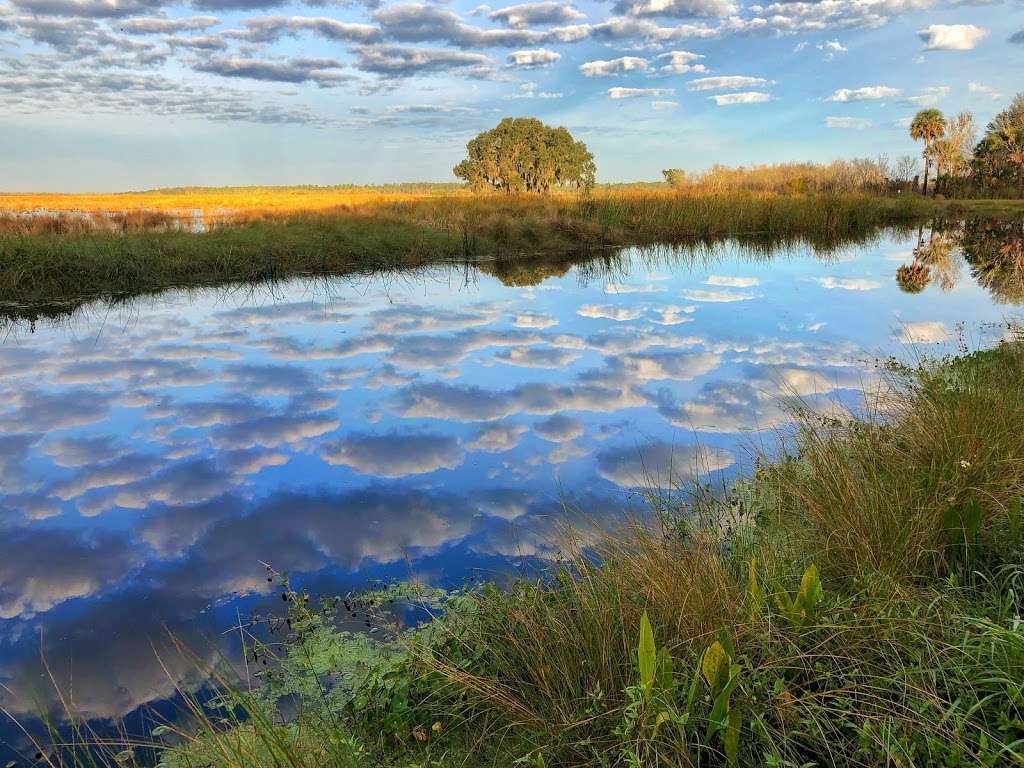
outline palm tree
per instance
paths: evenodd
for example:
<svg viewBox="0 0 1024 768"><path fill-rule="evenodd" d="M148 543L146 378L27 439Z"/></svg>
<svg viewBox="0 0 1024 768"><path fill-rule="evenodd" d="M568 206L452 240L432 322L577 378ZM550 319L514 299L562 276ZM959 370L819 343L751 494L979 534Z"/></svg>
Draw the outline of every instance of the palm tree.
<svg viewBox="0 0 1024 768"><path fill-rule="evenodd" d="M910 135L913 140L922 140L924 144L924 150L923 154L925 166L923 194L927 194L929 173L932 157L930 150L932 143L944 135L946 126L945 118L940 110L932 108L920 110L912 119L909 130Z"/></svg>

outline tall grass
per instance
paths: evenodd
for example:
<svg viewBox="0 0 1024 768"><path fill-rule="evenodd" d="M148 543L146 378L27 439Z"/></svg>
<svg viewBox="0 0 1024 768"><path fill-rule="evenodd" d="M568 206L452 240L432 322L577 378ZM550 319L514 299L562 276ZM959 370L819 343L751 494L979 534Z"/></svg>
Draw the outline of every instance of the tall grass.
<svg viewBox="0 0 1024 768"><path fill-rule="evenodd" d="M0 302L26 302L141 291L171 285L190 285L306 274L330 274L392 266L419 265L450 259L513 258L527 255L578 254L615 246L705 241L731 236L744 243L807 243L823 248L872 236L880 226L915 223L934 208L935 203L914 198L898 199L832 194L807 198L745 195L696 197L664 192L600 194L592 196L438 196L383 202L317 213L289 214L251 214L247 219L200 234L175 230L77 233L60 230L0 235Z"/></svg>

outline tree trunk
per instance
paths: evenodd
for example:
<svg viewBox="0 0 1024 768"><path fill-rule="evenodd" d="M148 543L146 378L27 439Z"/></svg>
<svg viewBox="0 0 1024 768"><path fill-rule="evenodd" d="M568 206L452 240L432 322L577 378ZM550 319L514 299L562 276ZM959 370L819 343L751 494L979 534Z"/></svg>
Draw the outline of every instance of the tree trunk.
<svg viewBox="0 0 1024 768"><path fill-rule="evenodd" d="M922 195L927 196L930 164L930 159L925 153L925 166L922 190Z"/></svg>

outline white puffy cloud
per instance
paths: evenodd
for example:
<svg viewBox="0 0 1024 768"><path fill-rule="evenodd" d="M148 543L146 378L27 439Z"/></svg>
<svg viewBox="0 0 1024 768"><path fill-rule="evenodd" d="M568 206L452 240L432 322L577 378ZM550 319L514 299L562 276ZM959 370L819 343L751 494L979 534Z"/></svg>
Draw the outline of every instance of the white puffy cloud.
<svg viewBox="0 0 1024 768"><path fill-rule="evenodd" d="M923 43L922 50L970 50L976 47L989 33L986 29L970 24L957 24L951 25L933 24L919 31L918 35Z"/></svg>
<svg viewBox="0 0 1024 768"><path fill-rule="evenodd" d="M534 69L549 66L561 59L561 54L556 52L541 48L542 49L524 50L516 51L508 55L507 60L510 65L520 68L527 69Z"/></svg>
<svg viewBox="0 0 1024 768"><path fill-rule="evenodd" d="M693 289L683 289L680 294L688 300L702 302L712 302L716 303L744 301L755 298L752 294L736 291Z"/></svg>
<svg viewBox="0 0 1024 768"><path fill-rule="evenodd" d="M827 289L835 289L855 291L865 291L878 289L882 284L876 281L863 278L839 278L831 276L820 278L814 278L815 282Z"/></svg>
<svg viewBox="0 0 1024 768"><path fill-rule="evenodd" d="M906 101L921 107L931 107L936 105L949 94L951 89L947 86L933 86L922 88L917 95L906 97Z"/></svg>
<svg viewBox="0 0 1024 768"><path fill-rule="evenodd" d="M567 2L535 2L509 6L492 11L488 13L488 18L494 21L498 21L514 29L525 29L532 25L553 24L562 24L587 18L584 14Z"/></svg>
<svg viewBox="0 0 1024 768"><path fill-rule="evenodd" d="M651 65L644 59L632 56L625 56L610 60L597 60L583 63L579 67L580 72L589 77L600 76L609 76L633 72L651 72Z"/></svg>
<svg viewBox="0 0 1024 768"><path fill-rule="evenodd" d="M652 88L636 88L616 86L608 89L606 94L613 100L618 100L642 97L652 97L656 98L674 95L674 89Z"/></svg>
<svg viewBox="0 0 1024 768"><path fill-rule="evenodd" d="M977 95L994 100L999 100L1003 97L1001 93L991 86L972 81L968 83L968 92Z"/></svg>
<svg viewBox="0 0 1024 768"><path fill-rule="evenodd" d="M901 93L900 89L895 88L888 86L877 85L875 86L868 86L852 89L844 88L836 90L826 101L843 103L855 101L874 100L878 100L896 97Z"/></svg>
<svg viewBox="0 0 1024 768"><path fill-rule="evenodd" d="M894 336L904 344L920 344L943 343L951 340L952 336L945 324L940 321L905 322Z"/></svg>
<svg viewBox="0 0 1024 768"><path fill-rule="evenodd" d="M724 18L737 13L739 6L732 0L617 0L614 10L618 13L633 17L653 16L683 18L698 17L715 17Z"/></svg>
<svg viewBox="0 0 1024 768"><path fill-rule="evenodd" d="M733 276L713 275L709 275L705 282L709 285L739 288L748 288L760 285L760 279L752 277Z"/></svg>
<svg viewBox="0 0 1024 768"><path fill-rule="evenodd" d="M708 71L704 65L696 62L706 57L704 55L682 50L676 50L661 54L657 58L660 60L668 60L659 68L664 72L674 74L701 73Z"/></svg>
<svg viewBox="0 0 1024 768"><path fill-rule="evenodd" d="M718 90L734 90L764 87L772 82L763 78L744 76L714 76L710 77L699 78L690 82L687 86L689 90L697 91Z"/></svg>
<svg viewBox="0 0 1024 768"><path fill-rule="evenodd" d="M714 95L712 98L718 106L727 106L743 104L751 104L764 103L771 100L771 96L767 93L754 91L731 93Z"/></svg>
<svg viewBox="0 0 1024 768"><path fill-rule="evenodd" d="M693 445L675 445L662 441L653 441L643 444L602 450L597 455L597 469L601 476L624 488L665 487L674 487L713 471L731 466L735 460L727 450Z"/></svg>
<svg viewBox="0 0 1024 768"><path fill-rule="evenodd" d="M577 310L577 314L583 317L599 319L608 319L618 321L628 321L638 319L643 313L643 309L635 307L625 307L606 304L587 304L580 306Z"/></svg>
<svg viewBox="0 0 1024 768"><path fill-rule="evenodd" d="M360 473L389 478L396 478L433 472L442 469L454 469L463 462L464 453L457 439L450 436L434 434L405 434L393 433L388 435L350 434L337 441L323 444L319 455L329 464L346 466Z"/></svg>

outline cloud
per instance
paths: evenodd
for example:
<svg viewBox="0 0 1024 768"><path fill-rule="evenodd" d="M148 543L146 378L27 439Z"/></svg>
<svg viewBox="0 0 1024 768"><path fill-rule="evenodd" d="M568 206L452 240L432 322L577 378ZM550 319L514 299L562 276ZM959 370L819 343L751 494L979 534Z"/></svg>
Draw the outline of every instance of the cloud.
<svg viewBox="0 0 1024 768"><path fill-rule="evenodd" d="M827 116L825 120L826 127L832 129L843 129L864 130L870 128L873 124L870 119L856 117L838 116Z"/></svg>
<svg viewBox="0 0 1024 768"><path fill-rule="evenodd" d="M697 308L693 305L682 306L668 305L664 305L653 308L651 311L656 316L651 319L651 322L661 325L677 325L685 323L692 322L693 318L688 316L695 312Z"/></svg>
<svg viewBox="0 0 1024 768"><path fill-rule="evenodd" d="M494 60L483 54L435 49L386 45L374 45L355 47L358 68L364 71L391 77L409 77L415 75L457 71L478 77L490 77L496 69Z"/></svg>
<svg viewBox="0 0 1024 768"><path fill-rule="evenodd" d="M760 285L760 279L752 277L709 275L705 282L709 285L739 288L745 288L754 287Z"/></svg>
<svg viewBox="0 0 1024 768"><path fill-rule="evenodd" d="M535 425L533 430L536 435L551 442L564 442L576 439L584 433L584 425L578 420L559 413Z"/></svg>
<svg viewBox="0 0 1024 768"><path fill-rule="evenodd" d="M372 17L380 26L385 37L398 42L412 42L441 41L460 48L504 47L534 45L550 39L552 35L546 32L523 29L484 29L464 23L457 14L447 9L429 5L397 4L375 11Z"/></svg>
<svg viewBox="0 0 1024 768"><path fill-rule="evenodd" d="M733 90L762 87L768 85L772 82L763 78L743 76L714 76L712 77L699 78L690 82L687 86L689 90L696 91L719 90Z"/></svg>
<svg viewBox="0 0 1024 768"><path fill-rule="evenodd" d="M863 278L839 278L831 276L820 278L814 278L815 282L827 289L837 289L855 291L865 291L877 289L881 287L881 283Z"/></svg>
<svg viewBox="0 0 1024 768"><path fill-rule="evenodd" d="M540 49L516 51L508 55L507 60L510 65L525 69L534 69L549 66L561 59L561 54L542 48Z"/></svg>
<svg viewBox="0 0 1024 768"><path fill-rule="evenodd" d="M627 99L641 97L658 97L674 95L674 89L648 88L612 87L607 90L607 95L613 100Z"/></svg>
<svg viewBox="0 0 1024 768"><path fill-rule="evenodd" d="M274 82L299 83L313 82L322 87L332 87L354 78L336 71L346 65L335 59L249 59L230 57L232 58L212 58L194 63L193 68L198 71L228 77Z"/></svg>
<svg viewBox="0 0 1024 768"><path fill-rule="evenodd" d="M1020 44L1024 44L1024 29L1019 31L1012 34L1008 39L1008 43Z"/></svg>
<svg viewBox="0 0 1024 768"><path fill-rule="evenodd" d="M751 300L755 298L752 294L735 291L731 291L695 289L683 289L680 294L685 298L692 301L720 303L727 302L734 302Z"/></svg>
<svg viewBox="0 0 1024 768"><path fill-rule="evenodd" d="M843 103L856 101L873 100L878 100L896 97L901 93L900 89L887 86L876 85L852 89L845 88L836 90L831 96L825 99L826 101Z"/></svg>
<svg viewBox="0 0 1024 768"><path fill-rule="evenodd" d="M968 92L977 95L994 100L1000 100L1002 97L1001 93L991 86L976 82L968 82Z"/></svg>
<svg viewBox="0 0 1024 768"><path fill-rule="evenodd" d="M647 19L620 17L612 17L588 28L591 36L601 40L614 42L623 40L642 39L652 45L690 39L708 39L720 36L723 30L703 24L682 24L672 27L662 27Z"/></svg>
<svg viewBox="0 0 1024 768"><path fill-rule="evenodd" d="M708 71L703 64L695 63L705 56L687 51L678 50L661 54L657 57L659 60L668 59L667 63L661 67L661 71L672 74L701 73Z"/></svg>
<svg viewBox="0 0 1024 768"><path fill-rule="evenodd" d="M352 434L336 442L323 444L319 455L329 464L346 466L360 473L389 478L395 478L429 473L442 469L454 469L462 463L464 454L458 440L451 436L432 434L404 434L395 433L387 435Z"/></svg>
<svg viewBox="0 0 1024 768"><path fill-rule="evenodd" d="M612 413L621 409L646 404L646 399L628 387L583 383L561 385L539 382L522 384L503 391L493 391L474 386L454 385L442 382L411 385L396 395L394 402L396 413L407 418L431 418L461 421L491 421L521 413L547 415L574 410Z"/></svg>
<svg viewBox="0 0 1024 768"><path fill-rule="evenodd" d="M26 12L37 15L48 15L81 18L115 18L158 9L164 4L165 0L13 0L13 6Z"/></svg>
<svg viewBox="0 0 1024 768"><path fill-rule="evenodd" d="M920 89L920 94L906 97L905 101L923 107L929 107L937 105L940 101L949 95L951 89L946 86L933 86Z"/></svg>
<svg viewBox="0 0 1024 768"><path fill-rule="evenodd" d="M951 340L952 336L943 322L939 321L904 322L894 337L904 344L920 344L943 343Z"/></svg>
<svg viewBox="0 0 1024 768"><path fill-rule="evenodd" d="M194 16L190 17L167 18L159 17L145 17L121 20L117 25L120 31L130 34L140 35L157 34L172 34L186 32L202 31L218 24L220 20L213 16Z"/></svg>
<svg viewBox="0 0 1024 768"><path fill-rule="evenodd" d="M559 2L536 2L509 6L489 12L488 18L493 21L498 21L513 29L524 29L532 25L557 24L562 24L587 18L585 14L574 8L571 4Z"/></svg>
<svg viewBox="0 0 1024 768"><path fill-rule="evenodd" d="M519 92L506 97L510 99L530 99L534 98L545 99L555 99L563 97L563 93L559 92L538 91L536 82L524 82L519 85Z"/></svg>
<svg viewBox="0 0 1024 768"><path fill-rule="evenodd" d="M576 351L545 346L532 346L528 347L519 347L500 351L495 355L495 359L503 363L523 367L549 369L563 368L571 364L580 357L580 353Z"/></svg>
<svg viewBox="0 0 1024 768"><path fill-rule="evenodd" d="M655 110L664 110L673 109L679 106L679 102L667 100L656 100L651 102L651 108Z"/></svg>
<svg viewBox="0 0 1024 768"><path fill-rule="evenodd" d="M195 50L211 51L214 50L225 50L228 46L227 42L221 37L216 35L190 36L176 35L170 35L163 38L163 42L174 48L187 48Z"/></svg>
<svg viewBox="0 0 1024 768"><path fill-rule="evenodd" d="M923 43L922 50L971 50L989 34L988 30L974 25L941 25L933 24L919 31L918 35Z"/></svg>
<svg viewBox="0 0 1024 768"><path fill-rule="evenodd" d="M228 448L243 449L259 446L274 447L285 444L294 444L306 439L319 437L335 430L340 426L340 421L329 416L294 414L281 414L255 418L218 428L209 435L210 442L216 447L224 449Z"/></svg>
<svg viewBox="0 0 1024 768"><path fill-rule="evenodd" d="M268 16L249 19L244 22L242 31L233 33L235 37L254 42L273 42L285 35L294 36L304 32L308 32L325 39L338 42L371 43L379 41L383 34L378 27L369 24L343 22L329 17L279 16ZM305 307L309 306L309 302L301 302L300 306Z"/></svg>
<svg viewBox="0 0 1024 768"><path fill-rule="evenodd" d="M123 578L138 562L125 539L116 534L98 531L87 537L67 529L32 529L6 531L0 539L0 619L29 618L33 614L44 612L65 601L92 596Z"/></svg>
<svg viewBox="0 0 1024 768"><path fill-rule="evenodd" d="M583 63L579 67L580 72L588 77L617 75L632 72L649 72L651 68L650 64L642 58L630 56L626 56L615 59L609 60L597 60Z"/></svg>
<svg viewBox="0 0 1024 768"><path fill-rule="evenodd" d="M643 313L643 309L634 307L632 308L605 304L587 304L580 306L577 310L577 314L583 317L599 319L608 319L618 321L628 321L638 319Z"/></svg>
<svg viewBox="0 0 1024 768"><path fill-rule="evenodd" d="M731 0L618 0L612 9L617 13L632 17L658 16L679 18L702 17L716 17L723 18L736 14L739 9L736 3Z"/></svg>
<svg viewBox="0 0 1024 768"><path fill-rule="evenodd" d="M494 424L487 424L479 428L473 441L466 445L467 449L496 453L510 450L518 445L523 434L528 431L526 425L499 422Z"/></svg>
<svg viewBox="0 0 1024 768"><path fill-rule="evenodd" d="M748 92L743 92L714 95L712 98L718 106L726 106L742 104L751 104L768 102L772 99L769 94L761 92L752 91Z"/></svg>
<svg viewBox="0 0 1024 768"><path fill-rule="evenodd" d="M511 323L519 328L542 330L557 325L559 321L555 318L549 315L542 313L530 311L516 313Z"/></svg>
<svg viewBox="0 0 1024 768"><path fill-rule="evenodd" d="M691 445L675 445L660 441L652 441L644 444L603 450L597 453L597 470L600 475L623 488L666 487L675 487L713 471L720 470L732 465L735 460L727 450Z"/></svg>

